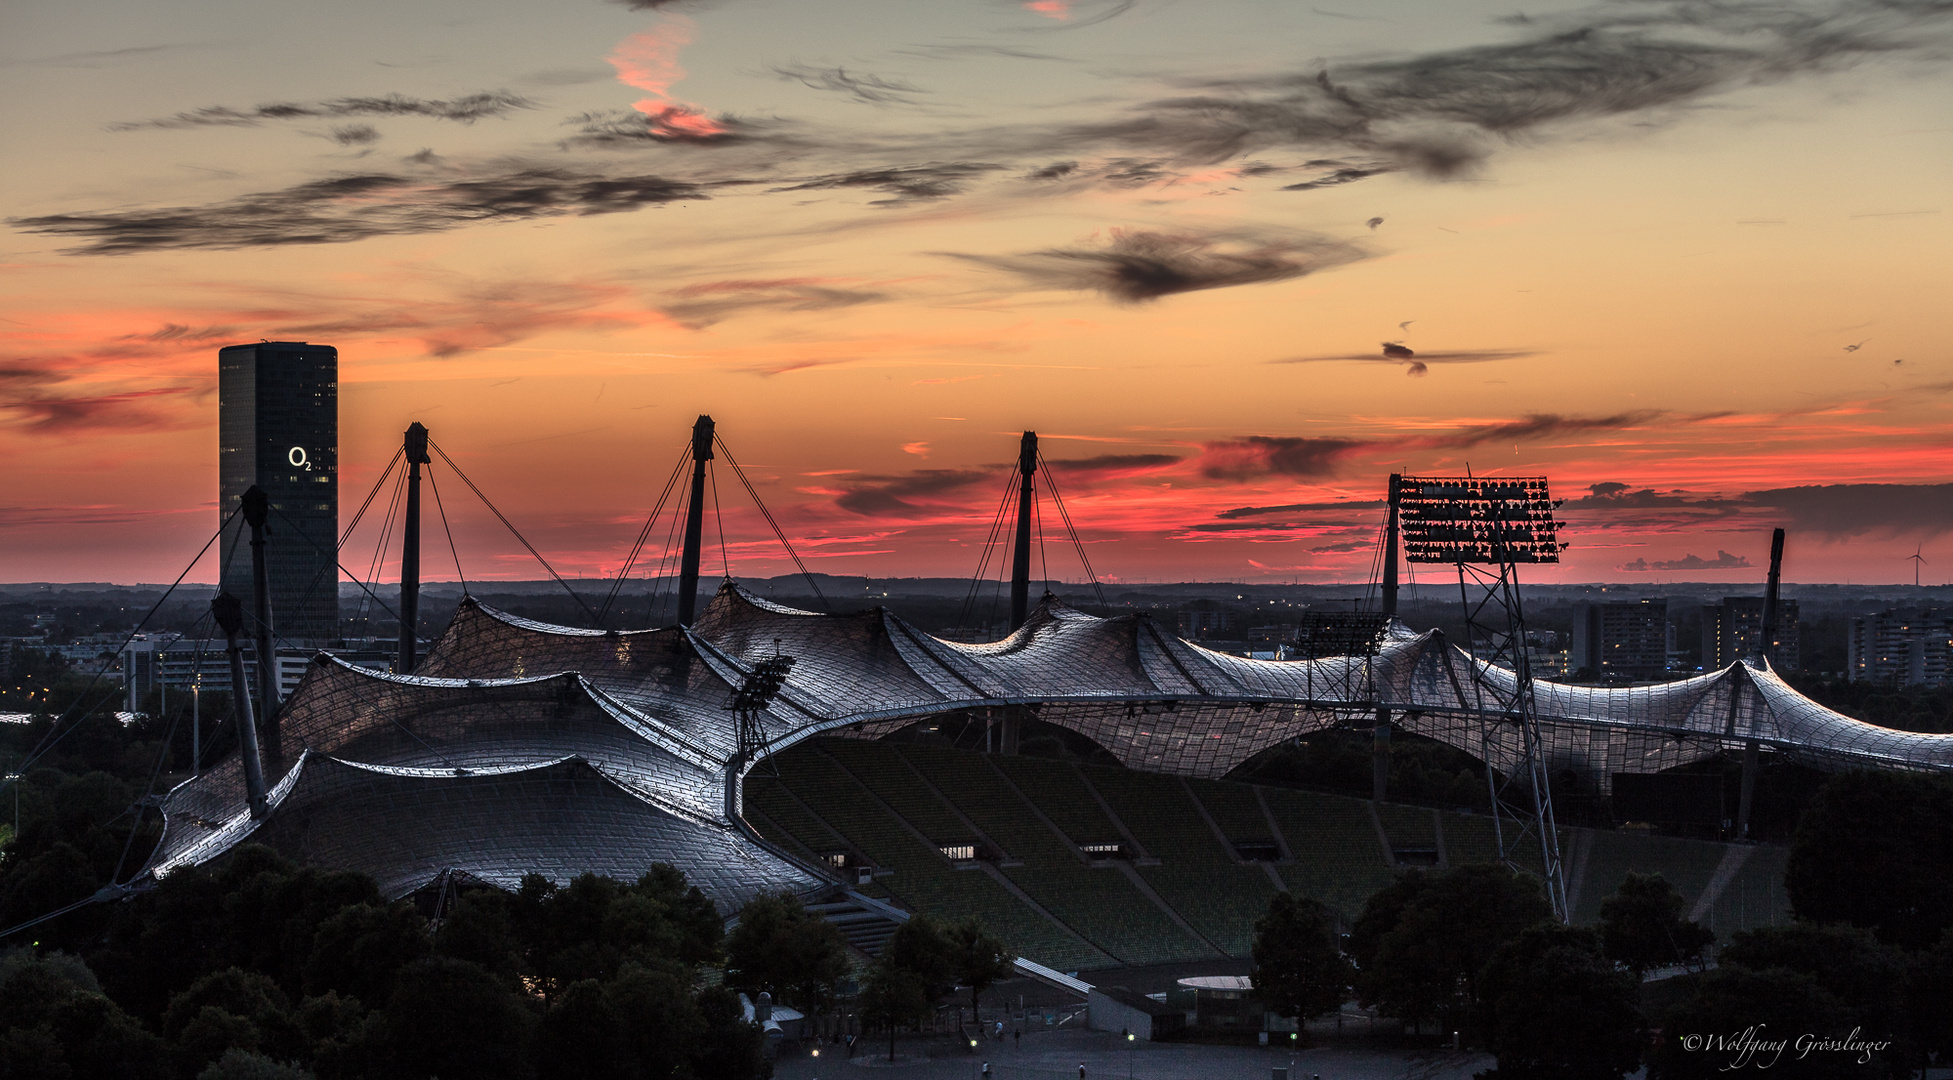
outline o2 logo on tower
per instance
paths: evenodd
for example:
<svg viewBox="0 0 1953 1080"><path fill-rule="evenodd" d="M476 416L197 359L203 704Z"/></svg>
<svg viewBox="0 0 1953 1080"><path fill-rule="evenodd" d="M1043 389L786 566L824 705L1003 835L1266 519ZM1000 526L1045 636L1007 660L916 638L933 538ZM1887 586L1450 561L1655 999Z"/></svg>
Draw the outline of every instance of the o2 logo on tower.
<svg viewBox="0 0 1953 1080"><path fill-rule="evenodd" d="M292 446L287 453L288 463L295 468L302 468L309 473L313 467L306 450L300 446Z"/></svg>

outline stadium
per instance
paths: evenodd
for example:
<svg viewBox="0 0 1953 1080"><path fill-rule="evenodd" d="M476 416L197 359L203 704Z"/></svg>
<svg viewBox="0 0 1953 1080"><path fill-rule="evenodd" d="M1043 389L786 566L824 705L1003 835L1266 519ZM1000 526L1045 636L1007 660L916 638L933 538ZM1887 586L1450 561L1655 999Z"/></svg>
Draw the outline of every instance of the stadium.
<svg viewBox="0 0 1953 1080"><path fill-rule="evenodd" d="M266 731L259 797L245 750L169 793L149 878L212 861L244 842L267 844L300 863L365 871L393 898L470 882L511 889L528 872L563 880L587 871L631 880L655 861L679 867L728 917L761 892L799 893L869 952L910 912L979 917L1021 957L1021 970L1082 988L1060 972L1247 956L1254 921L1277 890L1311 896L1347 919L1399 868L1503 860L1558 880L1563 917L1586 922L1629 871L1661 870L1712 927L1735 929L1786 921L1781 848L1555 825L1546 798L1538 847L1513 843L1512 820L1474 813L1237 782L1229 775L1268 748L1327 729L1385 726L1445 743L1484 761L1492 777L1556 776L1604 794L1618 775L1654 774L1720 755L1774 754L1820 768L1953 769L1953 738L1872 727L1803 698L1758 657L1694 678L1648 686L1588 687L1548 681L1382 614L1345 654L1286 661L1245 659L1186 642L1143 613L1097 617L1047 596L1002 640L975 644L932 637L885 608L830 614L774 604L727 582L704 609L663 628L627 631L545 625L468 601L408 674L371 671L322 652ZM1059 728L1105 752L1117 768L1018 752L1030 725ZM928 733L981 730L983 750L957 749Z"/></svg>

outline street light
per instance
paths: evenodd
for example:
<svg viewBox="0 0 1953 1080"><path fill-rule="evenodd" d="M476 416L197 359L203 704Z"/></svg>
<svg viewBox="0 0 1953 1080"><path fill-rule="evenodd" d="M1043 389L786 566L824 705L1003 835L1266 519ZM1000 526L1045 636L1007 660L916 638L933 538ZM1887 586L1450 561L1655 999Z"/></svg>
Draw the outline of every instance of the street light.
<svg viewBox="0 0 1953 1080"><path fill-rule="evenodd" d="M1124 1033L1129 1046L1129 1060L1128 1079L1132 1080L1134 1067L1134 1052L1136 1052L1136 1035L1127 1028Z"/></svg>

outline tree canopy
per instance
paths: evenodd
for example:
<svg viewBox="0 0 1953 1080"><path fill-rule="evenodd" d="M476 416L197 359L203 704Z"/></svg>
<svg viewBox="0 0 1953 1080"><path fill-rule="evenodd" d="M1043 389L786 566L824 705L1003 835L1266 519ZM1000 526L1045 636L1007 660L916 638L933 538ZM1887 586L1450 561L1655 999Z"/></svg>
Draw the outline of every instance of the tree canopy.
<svg viewBox="0 0 1953 1080"><path fill-rule="evenodd" d="M1628 967L1638 977L1650 969L1667 965L1701 961L1703 950L1714 942L1714 932L1684 917L1684 897L1660 874L1645 875L1629 872L1615 893L1603 900L1599 912L1600 943L1605 956Z"/></svg>
<svg viewBox="0 0 1953 1080"><path fill-rule="evenodd" d="M1882 941L1916 951L1933 947L1953 921L1953 829L1953 781L1925 774L1863 770L1839 774L1826 782L1805 809L1794 836L1784 882L1796 917L1813 922L1843 922L1873 930Z"/></svg>
<svg viewBox="0 0 1953 1080"><path fill-rule="evenodd" d="M1286 1017L1305 1020L1338 1010L1349 997L1357 971L1337 945L1334 916L1321 902L1280 891L1271 898L1267 911L1256 923L1252 951L1254 967L1252 976L1257 994L1271 1009Z"/></svg>

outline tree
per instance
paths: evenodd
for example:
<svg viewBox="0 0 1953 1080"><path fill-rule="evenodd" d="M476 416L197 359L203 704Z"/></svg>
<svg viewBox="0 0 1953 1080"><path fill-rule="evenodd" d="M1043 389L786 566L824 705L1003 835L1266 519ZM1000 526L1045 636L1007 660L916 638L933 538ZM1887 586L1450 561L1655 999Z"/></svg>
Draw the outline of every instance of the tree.
<svg viewBox="0 0 1953 1080"><path fill-rule="evenodd" d="M923 978L914 971L895 963L886 950L870 967L860 993L859 1004L864 1021L869 1024L886 1026L889 1038L888 1061L895 1061L895 1036L899 1026L920 1026L926 1018L931 999Z"/></svg>
<svg viewBox="0 0 1953 1080"><path fill-rule="evenodd" d="M315 1080L311 1072L296 1066L281 1063L259 1054L231 1049L197 1075L197 1080Z"/></svg>
<svg viewBox="0 0 1953 1080"><path fill-rule="evenodd" d="M1365 1004L1378 1006L1385 1014L1416 1022L1441 1019L1452 1031L1470 1028L1482 1003L1478 982L1481 971L1500 947L1526 929L1552 917L1552 910L1536 883L1498 865L1476 864L1400 882L1407 887L1385 898L1377 911L1367 910L1358 924L1377 936L1373 959L1366 964L1359 958L1358 994ZM1395 908L1395 921L1386 918Z"/></svg>
<svg viewBox="0 0 1953 1080"><path fill-rule="evenodd" d="M1785 885L1797 918L1815 922L1844 922L1873 929L1882 941L1916 951L1932 947L1953 923L1953 907L1944 899L1953 893L1953 782L1926 774L1860 770L1832 776L1818 791L1800 818L1786 868Z"/></svg>
<svg viewBox="0 0 1953 1080"><path fill-rule="evenodd" d="M532 1044L537 1021L529 1000L510 984L472 963L436 956L416 961L399 971L394 993L385 1009L390 1053L404 1077L463 1076L485 1080L524 1080L532 1074Z"/></svg>
<svg viewBox="0 0 1953 1080"><path fill-rule="evenodd" d="M835 986L850 971L846 940L836 927L806 910L799 898L787 894L758 896L741 911L739 925L726 937L727 982L735 988L755 995L763 990L809 1014L824 1010L832 1000Z"/></svg>
<svg viewBox="0 0 1953 1080"><path fill-rule="evenodd" d="M1014 971L1014 957L1002 941L989 933L975 916L969 916L947 928L944 934L955 982L969 988L973 1021L977 1021L981 994L997 981L1011 977Z"/></svg>
<svg viewBox="0 0 1953 1080"><path fill-rule="evenodd" d="M917 913L897 927L884 946L881 956L891 964L915 975L920 979L926 995L932 1000L940 997L956 984L956 959L951 941L944 924L924 913Z"/></svg>
<svg viewBox="0 0 1953 1080"><path fill-rule="evenodd" d="M313 994L334 991L372 1002L385 1002L391 995L395 976L401 967L430 953L426 921L410 903L398 902L384 907L363 903L345 907L319 924L313 936L311 954L305 970L304 989Z"/></svg>
<svg viewBox="0 0 1953 1080"><path fill-rule="evenodd" d="M1857 1055L1847 1053L1813 1053L1798 1061L1794 1045L1777 1052L1761 1044L1794 1040L1802 1033L1845 1039L1852 1028L1844 1005L1807 975L1780 968L1763 971L1732 965L1698 976L1696 995L1670 1012L1648 1066L1648 1080L1726 1080L1732 1073L1770 1075L1764 1067L1782 1063L1797 1069L1785 1074L1819 1080L1881 1076L1882 1072L1857 1063Z"/></svg>
<svg viewBox="0 0 1953 1080"><path fill-rule="evenodd" d="M1862 1027L1868 1037L1892 1040L1910 1053L1906 1012L1907 958L1897 950L1879 942L1870 930L1854 927L1797 923L1786 926L1762 928L1736 933L1718 957L1724 967L1742 967L1757 971L1786 970L1811 978L1820 988L1842 1003L1850 1026Z"/></svg>
<svg viewBox="0 0 1953 1080"><path fill-rule="evenodd" d="M1479 1024L1499 1062L1496 1072L1484 1075L1502 1080L1616 1080L1639 1067L1642 1047L1638 976L1618 970L1603 954L1594 932L1546 922L1527 929L1498 949L1481 975L1482 1011Z"/></svg>
<svg viewBox="0 0 1953 1080"><path fill-rule="evenodd" d="M1435 875L1422 870L1411 869L1399 873L1392 882L1369 897L1351 928L1348 945L1350 956L1360 968L1368 968L1375 963L1385 936L1398 925L1406 908L1424 893Z"/></svg>
<svg viewBox="0 0 1953 1080"><path fill-rule="evenodd" d="M55 954L43 959L26 950L14 950L0 957L0 1077L113 1077L131 1080L160 1080L169 1074L163 1044L96 988L94 976L74 957Z"/></svg>
<svg viewBox="0 0 1953 1080"><path fill-rule="evenodd" d="M1628 967L1638 978L1650 969L1670 964L1700 961L1703 949L1714 941L1714 932L1683 917L1684 899L1661 874L1646 875L1630 872L1615 893L1602 901L1599 914L1600 943L1605 956Z"/></svg>
<svg viewBox="0 0 1953 1080"><path fill-rule="evenodd" d="M1948 931L1934 949L1915 955L1910 959L1906 988L1909 1028L1916 1052L1923 1054L1939 1054L1941 1060L1953 1060L1953 931Z"/></svg>
<svg viewBox="0 0 1953 1080"><path fill-rule="evenodd" d="M1334 932L1334 917L1324 905L1312 899L1298 898L1287 891L1274 894L1266 912L1255 924L1253 980L1257 995L1280 1015L1303 1021L1338 1009L1349 996L1356 969L1339 950Z"/></svg>

